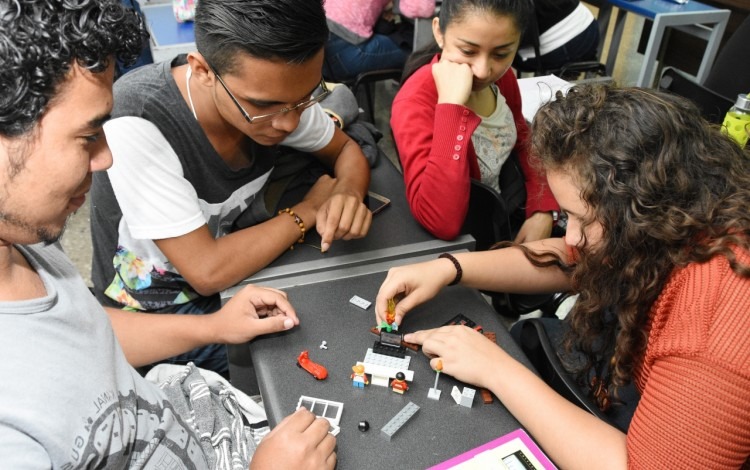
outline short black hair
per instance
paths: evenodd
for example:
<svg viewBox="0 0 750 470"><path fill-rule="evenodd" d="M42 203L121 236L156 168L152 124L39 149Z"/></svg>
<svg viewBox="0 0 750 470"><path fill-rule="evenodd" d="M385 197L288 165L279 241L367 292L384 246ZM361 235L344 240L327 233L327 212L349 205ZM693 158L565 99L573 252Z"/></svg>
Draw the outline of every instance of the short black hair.
<svg viewBox="0 0 750 470"><path fill-rule="evenodd" d="M0 95L0 136L17 137L30 131L38 121L70 70L73 62L95 73L105 70L112 60L120 60L128 64L135 61L148 39L142 20L133 10L125 8L118 0L0 0Z"/></svg>
<svg viewBox="0 0 750 470"><path fill-rule="evenodd" d="M328 40L329 32L322 0L201 0L197 3L195 21L195 32L197 49L218 73L231 72L238 52L247 54L256 58L268 60L277 60L292 64L302 64L320 51Z"/></svg>

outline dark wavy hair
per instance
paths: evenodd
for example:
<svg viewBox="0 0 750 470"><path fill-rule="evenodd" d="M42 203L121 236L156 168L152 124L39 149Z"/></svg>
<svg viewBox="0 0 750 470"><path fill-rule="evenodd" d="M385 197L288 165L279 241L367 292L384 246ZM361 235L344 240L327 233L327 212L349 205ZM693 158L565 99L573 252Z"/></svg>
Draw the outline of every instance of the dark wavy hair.
<svg viewBox="0 0 750 470"><path fill-rule="evenodd" d="M570 316L571 333L566 346L583 351L589 362L578 371L580 381L586 382L585 374L600 360L610 366L610 385L616 388L630 382L635 366L645 352L649 311L675 268L706 261L717 255L726 257L732 270L742 277L750 277L750 267L737 262L733 248L748 249L750 235L750 159L744 151L702 118L696 106L686 99L650 89L621 88L611 85L575 86L540 109L532 125L532 149L547 170L562 170L573 175L580 186L582 199L590 208L591 218L582 222L585 226L597 221L603 229L602 239L594 249L583 248L572 272L573 285L581 294Z"/></svg>
<svg viewBox="0 0 750 470"><path fill-rule="evenodd" d="M196 6L195 26L196 48L219 73L231 73L238 51L256 58L270 60L281 60L291 64L302 64L321 50L328 39L329 33L322 0L200 0Z"/></svg>
<svg viewBox="0 0 750 470"><path fill-rule="evenodd" d="M523 34L533 12L533 4L527 0L443 0L439 14L439 24L440 30L444 35L448 26L453 23L462 21L467 14L474 12L489 13L501 16L507 16L513 19L518 31ZM407 60L401 78L402 83L420 68L430 62L433 56L441 51L438 45L433 40L431 43L412 53Z"/></svg>
<svg viewBox="0 0 750 470"><path fill-rule="evenodd" d="M124 8L118 0L0 0L0 134L9 137L17 137L30 131L38 121L64 81L74 62L93 72L101 72L115 59L129 65L136 60L148 38L139 16L132 10Z"/></svg>

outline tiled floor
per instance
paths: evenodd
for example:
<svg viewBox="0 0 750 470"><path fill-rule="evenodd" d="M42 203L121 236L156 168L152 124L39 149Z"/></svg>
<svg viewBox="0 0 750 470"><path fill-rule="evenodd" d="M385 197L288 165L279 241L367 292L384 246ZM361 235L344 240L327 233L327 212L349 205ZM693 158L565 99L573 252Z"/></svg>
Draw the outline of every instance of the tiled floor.
<svg viewBox="0 0 750 470"><path fill-rule="evenodd" d="M89 218L89 205L88 201L69 221L67 229L61 241L64 248L81 272L82 276L89 282L91 267L91 248ZM629 85L635 83L642 58L641 54L636 54L635 50L643 23L643 18L632 15L628 15L626 26L613 75L615 81L623 85ZM384 83L378 83L376 91L376 124L380 129L385 131L384 136L379 144L389 158L395 162L397 161L388 129L388 123L390 115L390 103L396 91L395 83ZM605 52L609 44L608 39L604 47ZM606 61L606 52L601 60ZM611 35L612 23L608 36ZM597 9L592 8L595 14Z"/></svg>

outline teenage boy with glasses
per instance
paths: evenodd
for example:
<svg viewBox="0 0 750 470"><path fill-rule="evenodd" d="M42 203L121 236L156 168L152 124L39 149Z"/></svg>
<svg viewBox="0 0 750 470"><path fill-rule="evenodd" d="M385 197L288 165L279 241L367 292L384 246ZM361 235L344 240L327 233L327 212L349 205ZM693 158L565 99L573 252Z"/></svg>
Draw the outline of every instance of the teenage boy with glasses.
<svg viewBox="0 0 750 470"><path fill-rule="evenodd" d="M113 118L104 129L115 160L112 169L94 179L91 220L94 254L92 278L99 301L110 306L148 312L203 313L219 309L218 293L257 272L291 247L304 240L305 232L315 229L321 234L323 252L334 240L364 237L370 228L371 214L363 202L369 182L369 167L358 145L337 128L317 103L328 93L321 81L324 45L329 35L321 0L201 0L197 5L195 25L197 51L167 62L141 67L116 82ZM301 202L268 215L263 191L283 146L311 154L331 169L333 177L320 176ZM227 369L226 350L219 344L174 359L178 362L193 361L199 366L224 373Z"/></svg>

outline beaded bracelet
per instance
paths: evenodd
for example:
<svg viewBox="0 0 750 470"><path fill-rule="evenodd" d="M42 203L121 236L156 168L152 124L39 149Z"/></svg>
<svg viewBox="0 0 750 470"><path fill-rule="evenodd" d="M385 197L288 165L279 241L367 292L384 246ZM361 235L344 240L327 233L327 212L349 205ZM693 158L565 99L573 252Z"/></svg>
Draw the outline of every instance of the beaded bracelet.
<svg viewBox="0 0 750 470"><path fill-rule="evenodd" d="M458 260L452 255L448 253L443 253L437 258L445 258L450 260L454 265L456 269L456 275L453 281L448 284L448 286L452 286L458 284L461 280L463 272L460 264Z"/></svg>
<svg viewBox="0 0 750 470"><path fill-rule="evenodd" d="M304 223L300 217L292 210L290 208L286 208L278 211L279 215L286 213L290 215L294 220L294 221L299 227L301 232L301 236L295 243L303 243L305 238L305 231L306 231ZM289 249L292 250L294 249L294 244L292 244Z"/></svg>

